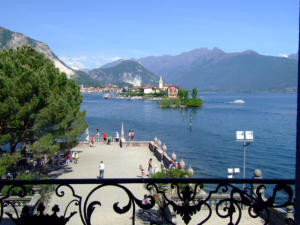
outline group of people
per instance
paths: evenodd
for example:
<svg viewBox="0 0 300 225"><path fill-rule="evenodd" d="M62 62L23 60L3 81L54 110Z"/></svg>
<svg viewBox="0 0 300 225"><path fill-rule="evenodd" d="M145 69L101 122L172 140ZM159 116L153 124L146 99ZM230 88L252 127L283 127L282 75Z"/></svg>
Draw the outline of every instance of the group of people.
<svg viewBox="0 0 300 225"><path fill-rule="evenodd" d="M148 162L148 174L149 178L152 174L156 174L159 170L157 166L155 165L154 171L153 169L152 162L152 158L150 158ZM141 173L142 177L145 177L146 176L145 171L142 166L141 164L139 167L140 171L141 169Z"/></svg>
<svg viewBox="0 0 300 225"><path fill-rule="evenodd" d="M101 136L99 128L96 129L96 134L90 138L89 137L88 131L87 129L86 136L86 141L89 141L90 145L90 147L94 147L95 145L96 139L101 137ZM105 131L104 133L103 131L103 141L107 143L108 145L113 141L113 137L112 135L108 136ZM128 135L128 141L129 143L134 141L134 138L135 134L133 130L129 130ZM115 142L120 142L120 136L118 131L116 131L114 139L115 139Z"/></svg>
<svg viewBox="0 0 300 225"><path fill-rule="evenodd" d="M71 155L70 153L67 153L66 158L66 164L68 165L69 163L74 161L74 164L77 164L78 162L79 156L77 151L71 151Z"/></svg>
<svg viewBox="0 0 300 225"><path fill-rule="evenodd" d="M129 130L128 135L128 142L133 142L134 140L134 136L135 134L133 130Z"/></svg>
<svg viewBox="0 0 300 225"><path fill-rule="evenodd" d="M95 142L95 138L96 138L100 138L100 132L99 128L96 129L96 133L95 137L93 135L90 139L90 147L94 147ZM103 141L107 144L109 145L113 140L113 136L110 135L109 137L106 133L107 132L103 132ZM119 133L120 132L116 131L115 140L117 142L119 142L120 138Z"/></svg>

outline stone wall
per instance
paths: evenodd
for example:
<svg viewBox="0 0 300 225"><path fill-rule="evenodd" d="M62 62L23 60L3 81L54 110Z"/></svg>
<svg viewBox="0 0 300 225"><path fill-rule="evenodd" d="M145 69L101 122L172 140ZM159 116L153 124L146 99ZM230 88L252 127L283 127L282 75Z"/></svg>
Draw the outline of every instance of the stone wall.
<svg viewBox="0 0 300 225"><path fill-rule="evenodd" d="M149 147L150 151L152 151L156 157L160 162L163 162L165 168L169 168L172 163L173 165L173 160L169 157L167 153L162 150L162 148L157 145L152 141L149 143Z"/></svg>

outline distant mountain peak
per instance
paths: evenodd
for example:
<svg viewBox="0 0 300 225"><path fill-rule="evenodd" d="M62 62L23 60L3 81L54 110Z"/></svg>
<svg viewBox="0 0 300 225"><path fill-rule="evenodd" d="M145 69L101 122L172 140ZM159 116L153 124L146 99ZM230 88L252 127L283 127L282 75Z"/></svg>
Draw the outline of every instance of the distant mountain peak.
<svg viewBox="0 0 300 225"><path fill-rule="evenodd" d="M246 50L240 53L243 54L254 54L259 55L256 51L252 50Z"/></svg>
<svg viewBox="0 0 300 225"><path fill-rule="evenodd" d="M200 47L195 49L197 51L208 51L210 50L206 47ZM193 51L193 50L192 49L192 51Z"/></svg>
<svg viewBox="0 0 300 225"><path fill-rule="evenodd" d="M224 51L216 47L215 46L212 50L212 52L217 53L226 53Z"/></svg>
<svg viewBox="0 0 300 225"><path fill-rule="evenodd" d="M93 78L106 83L110 83L119 85L128 84L135 86L140 86L146 84L150 84L157 85L159 79L154 73L149 71L136 61L130 60L119 60L117 64L111 66L111 64L107 67L103 67L89 71L89 75Z"/></svg>
<svg viewBox="0 0 300 225"><path fill-rule="evenodd" d="M109 63L102 65L103 66L99 67L103 69L113 67L124 61L126 59L120 59L113 61Z"/></svg>

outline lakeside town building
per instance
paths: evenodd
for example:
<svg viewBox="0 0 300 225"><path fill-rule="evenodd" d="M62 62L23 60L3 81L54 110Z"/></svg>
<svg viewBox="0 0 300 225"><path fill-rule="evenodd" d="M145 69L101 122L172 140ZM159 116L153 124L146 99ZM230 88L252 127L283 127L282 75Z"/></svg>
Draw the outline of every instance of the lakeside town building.
<svg viewBox="0 0 300 225"><path fill-rule="evenodd" d="M177 98L179 88L175 86L172 84L164 84L162 77L161 75L160 78L158 86L153 86L149 84L146 84L142 86L136 86L132 88L130 88L131 91L136 92L141 92L145 94L152 94L159 93L163 91L167 91L169 99L170 98Z"/></svg>
<svg viewBox="0 0 300 225"><path fill-rule="evenodd" d="M124 91L125 90L129 90L133 92L140 92L144 94L152 94L159 93L163 91L165 91L168 93L168 97L171 98L177 98L179 88L176 86L172 84L164 84L164 82L162 78L162 76L160 76L160 80L159 81L158 86L153 86L149 84L146 84L142 86L135 86L131 88L127 87L122 88L116 85L112 84L107 84L106 83L104 87L84 87L84 85L80 85L80 92L85 93L120 93Z"/></svg>

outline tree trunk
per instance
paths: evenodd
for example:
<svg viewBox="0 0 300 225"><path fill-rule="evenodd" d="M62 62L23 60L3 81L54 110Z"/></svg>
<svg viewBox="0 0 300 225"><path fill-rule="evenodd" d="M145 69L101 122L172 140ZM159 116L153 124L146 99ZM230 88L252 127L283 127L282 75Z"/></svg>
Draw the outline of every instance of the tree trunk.
<svg viewBox="0 0 300 225"><path fill-rule="evenodd" d="M16 146L18 144L13 141L10 141L10 152L13 153L16 151Z"/></svg>

